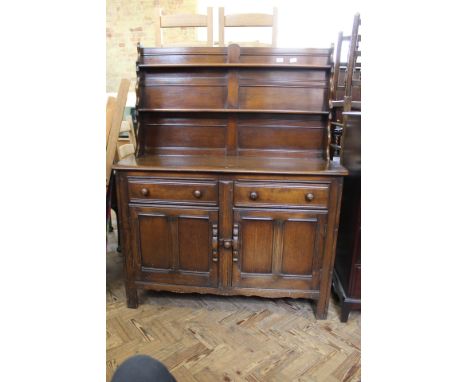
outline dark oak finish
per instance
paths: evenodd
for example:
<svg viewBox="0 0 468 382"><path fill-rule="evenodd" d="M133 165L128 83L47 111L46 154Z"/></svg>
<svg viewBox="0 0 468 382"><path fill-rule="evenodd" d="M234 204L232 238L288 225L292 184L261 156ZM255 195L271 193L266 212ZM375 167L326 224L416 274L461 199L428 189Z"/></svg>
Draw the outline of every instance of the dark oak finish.
<svg viewBox="0 0 468 382"><path fill-rule="evenodd" d="M218 225L218 208L195 208L140 206L130 206L131 231L130 233L135 255L134 261L137 272L137 280L177 285L190 285L216 288L218 284L218 268L217 261L212 260L217 257L217 248L213 249L213 241L217 242L217 236L213 235Z"/></svg>
<svg viewBox="0 0 468 382"><path fill-rule="evenodd" d="M361 123L361 94L360 90L361 80L361 65L356 61L360 54L359 43L361 39L359 33L360 15L356 14L354 21L351 36L343 37L342 33L339 34L337 47L334 80L335 85L334 96L337 100L332 103L334 120L331 124L335 126L334 148L335 160L346 166L350 173L344 182L341 221L339 229L333 285L335 292L341 301L341 321L346 322L348 318L350 310L360 310L361 300L361 217ZM341 66L341 43L349 40L349 52L346 67Z"/></svg>
<svg viewBox="0 0 468 382"><path fill-rule="evenodd" d="M142 289L234 295L305 298L316 300L316 318L326 319L330 292L343 176L347 174L347 169L329 160L330 126L328 119L332 61L332 49L242 48L232 45L227 48L139 48L137 92L137 119L138 141L137 156L125 158L116 165L120 217L122 221L122 244L125 258L128 307L138 307L137 289Z"/></svg>
<svg viewBox="0 0 468 382"><path fill-rule="evenodd" d="M236 182L234 188L234 205L237 207L270 207L279 206L277 207L291 206L304 208L317 209L327 208L329 195L329 184L318 184L284 183L246 182Z"/></svg>
<svg viewBox="0 0 468 382"><path fill-rule="evenodd" d="M334 289L341 301L341 305L342 309L340 318L342 322L346 322L348 318L350 310L360 310L361 302L361 192L361 164L360 141L361 136L360 113L352 113L352 115L348 115L348 120L346 126L346 135L342 138L346 138L346 147L343 151L343 163L349 168L350 174L344 181L342 210L337 245L337 251L333 283Z"/></svg>

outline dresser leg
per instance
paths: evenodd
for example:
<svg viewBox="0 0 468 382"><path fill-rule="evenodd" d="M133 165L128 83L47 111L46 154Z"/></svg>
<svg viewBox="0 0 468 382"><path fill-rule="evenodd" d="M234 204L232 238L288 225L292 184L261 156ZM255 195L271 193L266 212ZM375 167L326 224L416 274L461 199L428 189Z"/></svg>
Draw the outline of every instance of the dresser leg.
<svg viewBox="0 0 468 382"><path fill-rule="evenodd" d="M320 300L318 300L315 305L315 315L317 320L326 320L328 315L328 305L320 304Z"/></svg>
<svg viewBox="0 0 468 382"><path fill-rule="evenodd" d="M134 309L138 308L138 293L137 288L133 287L126 286L126 287L127 307L130 308Z"/></svg>
<svg viewBox="0 0 468 382"><path fill-rule="evenodd" d="M343 301L341 305L341 309L340 320L342 322L347 322L348 320L351 308L351 304L347 303Z"/></svg>

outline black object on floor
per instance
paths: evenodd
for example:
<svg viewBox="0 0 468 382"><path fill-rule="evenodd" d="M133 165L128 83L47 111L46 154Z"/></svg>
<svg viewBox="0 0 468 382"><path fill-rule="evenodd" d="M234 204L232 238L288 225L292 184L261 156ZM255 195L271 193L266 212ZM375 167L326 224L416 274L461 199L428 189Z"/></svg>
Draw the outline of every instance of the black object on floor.
<svg viewBox="0 0 468 382"><path fill-rule="evenodd" d="M165 366L159 361L147 355L136 355L125 360L117 369L112 378L111 382L177 382L175 379Z"/></svg>

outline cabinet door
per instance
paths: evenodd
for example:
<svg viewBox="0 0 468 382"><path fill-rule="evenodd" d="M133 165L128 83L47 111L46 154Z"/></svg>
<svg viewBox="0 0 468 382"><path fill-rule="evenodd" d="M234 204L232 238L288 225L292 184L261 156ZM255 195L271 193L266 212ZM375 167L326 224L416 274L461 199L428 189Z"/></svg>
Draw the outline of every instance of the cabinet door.
<svg viewBox="0 0 468 382"><path fill-rule="evenodd" d="M198 286L203 287L218 287L218 208L183 208L161 207L145 207L130 207L132 220L131 229L134 259L137 280L165 284Z"/></svg>
<svg viewBox="0 0 468 382"><path fill-rule="evenodd" d="M327 211L260 210L244 209L234 209L233 260L233 272L232 283L233 287L276 289L319 290L326 228Z"/></svg>

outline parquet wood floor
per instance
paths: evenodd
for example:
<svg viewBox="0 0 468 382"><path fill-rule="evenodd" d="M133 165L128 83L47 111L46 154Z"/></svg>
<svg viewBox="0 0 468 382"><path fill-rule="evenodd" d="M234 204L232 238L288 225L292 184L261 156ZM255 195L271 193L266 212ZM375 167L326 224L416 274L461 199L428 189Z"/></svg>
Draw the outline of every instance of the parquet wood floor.
<svg viewBox="0 0 468 382"><path fill-rule="evenodd" d="M332 298L327 321L316 321L310 301L304 300L282 299L273 300L253 297L234 297L187 295L156 292L141 292L141 306L135 310L126 307L123 283L122 256L116 252L116 232L108 234L107 274L107 382L111 378L117 366L130 356L138 353L150 355L164 363L179 382L189 381L204 382L217 381L279 382L296 381L360 381L360 313L352 312L347 323L339 322L339 308Z"/></svg>

